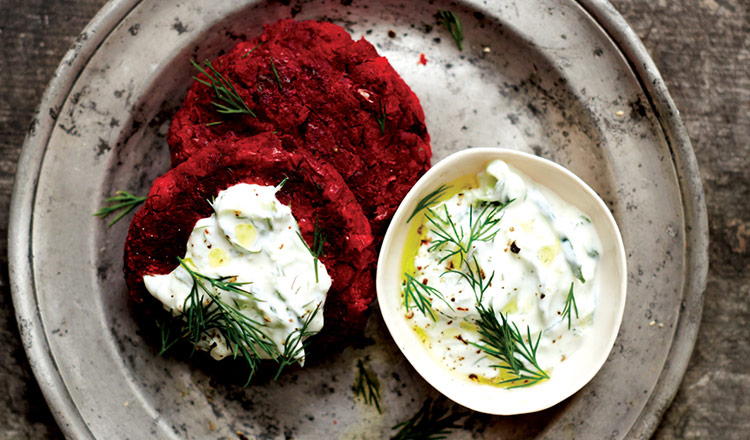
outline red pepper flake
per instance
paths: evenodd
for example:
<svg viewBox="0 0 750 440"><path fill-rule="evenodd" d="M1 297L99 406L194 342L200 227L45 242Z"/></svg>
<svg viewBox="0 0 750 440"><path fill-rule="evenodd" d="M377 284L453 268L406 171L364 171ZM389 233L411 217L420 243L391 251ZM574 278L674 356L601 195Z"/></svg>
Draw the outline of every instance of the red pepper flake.
<svg viewBox="0 0 750 440"><path fill-rule="evenodd" d="M425 65L426 65L428 60L427 59L424 54L425 53L420 53L420 55L419 59L418 64Z"/></svg>

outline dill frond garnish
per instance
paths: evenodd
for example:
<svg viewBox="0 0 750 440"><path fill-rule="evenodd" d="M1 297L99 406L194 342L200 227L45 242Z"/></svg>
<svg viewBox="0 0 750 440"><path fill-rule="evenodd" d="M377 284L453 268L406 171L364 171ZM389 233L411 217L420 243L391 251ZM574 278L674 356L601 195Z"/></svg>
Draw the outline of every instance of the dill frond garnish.
<svg viewBox="0 0 750 440"><path fill-rule="evenodd" d="M366 403L370 405L374 404L379 414L383 414L382 413L379 403L380 396L378 383L376 379L372 377L370 372L366 368L362 359L359 359L357 363L358 372L358 376L356 384L354 387L355 396L361 396Z"/></svg>
<svg viewBox="0 0 750 440"><path fill-rule="evenodd" d="M286 175L285 178L277 185L276 186L276 191L278 191L282 189L289 179L288 175L287 177Z"/></svg>
<svg viewBox="0 0 750 440"><path fill-rule="evenodd" d="M516 377L499 382L499 384L508 384L510 388L516 388L530 386L550 377L538 364L536 354L541 338L541 332L534 343L532 339L528 325L525 339L516 325L508 320L502 312L496 313L492 305L486 307L478 302L476 307L480 317L476 322L477 328L480 335L480 343L469 342L487 354L501 361L503 363L492 367L500 368ZM522 359L529 363L530 367L525 364Z"/></svg>
<svg viewBox="0 0 750 440"><path fill-rule="evenodd" d="M404 304L407 311L412 307L416 306L419 311L425 316L429 315L432 320L437 321L431 306L432 302L431 297L433 296L442 300L447 306L453 310L452 306L448 303L441 292L436 288L427 285L417 280L411 275L405 272L404 275L406 279L404 289ZM414 306L410 306L410 301L414 301Z"/></svg>
<svg viewBox="0 0 750 440"><path fill-rule="evenodd" d="M443 184L434 191L430 193L421 199L408 219L406 223L408 223L420 212L436 203L445 193L452 186L447 186Z"/></svg>
<svg viewBox="0 0 750 440"><path fill-rule="evenodd" d="M316 215L313 233L313 243L312 248L310 247L299 232L296 233L304 245L313 257L316 282L319 282L318 271L318 262L323 253L323 247L327 238L323 233L318 224L318 218Z"/></svg>
<svg viewBox="0 0 750 440"><path fill-rule="evenodd" d="M270 59L270 66L273 73L275 77L275 80L280 91L282 88L281 81L277 70L274 61L272 57Z"/></svg>
<svg viewBox="0 0 750 440"><path fill-rule="evenodd" d="M307 338L316 333L308 331L310 324L319 312L322 303L318 303L316 307L308 316L303 323L302 327L288 335L284 343L284 351L278 359L279 365L274 380L278 378L283 369L296 363L300 363L305 359L301 355L307 347L308 343Z"/></svg>
<svg viewBox="0 0 750 440"><path fill-rule="evenodd" d="M210 80L206 81L195 76L193 78L197 81L213 89L217 101L211 101L219 114L247 114L255 118L258 118L248 106L239 94L230 80L215 69L212 65L210 61L206 60L204 64L211 72L210 73L193 60L191 58L190 63Z"/></svg>
<svg viewBox="0 0 750 440"><path fill-rule="evenodd" d="M261 42L241 56L240 59L244 59L245 58L251 53L257 49L257 48L263 44L263 42Z"/></svg>
<svg viewBox="0 0 750 440"><path fill-rule="evenodd" d="M183 312L174 318L179 319L179 335L193 344L193 354L203 337L210 336L212 332L216 332L224 338L234 357L242 357L248 365L250 371L245 385L249 384L261 361L261 353L265 353L272 359L279 360L280 354L275 345L261 328L263 325L242 313L237 302L230 303L221 300L221 290L251 296L251 293L240 288L244 283L229 281L235 277L210 278L191 269L184 259L178 258L181 267L189 274L193 281L190 293L183 303ZM175 343L169 336L171 331L162 332L162 339L169 344L162 346L164 352ZM202 298L201 291L205 294L207 298Z"/></svg>
<svg viewBox="0 0 750 440"><path fill-rule="evenodd" d="M471 206L469 210L469 230L467 234L461 226L456 226L448 212L447 206L443 204L445 219L431 208L427 208L426 220L433 225L432 231L438 236L427 251L431 252L448 247L448 253L439 261L441 262L458 255L462 264L465 260L475 242L493 240L498 231L497 227L502 217L498 216L503 209L515 200L513 199L503 204L497 203L483 203L479 212L475 217L475 207Z"/></svg>
<svg viewBox="0 0 750 440"><path fill-rule="evenodd" d="M160 332L160 349L157 356L161 356L165 353L173 346L182 339L182 333L181 335L182 326L179 320L174 319L170 316L169 318L161 320L159 319L156 320L156 325Z"/></svg>
<svg viewBox="0 0 750 440"><path fill-rule="evenodd" d="M376 119L378 123L381 134L381 135L385 135L386 115L386 108L384 104L382 103L382 99L379 99L379 111L377 116L376 114Z"/></svg>
<svg viewBox="0 0 750 440"><path fill-rule="evenodd" d="M236 293L242 295L242 296L253 297L252 293L239 287L251 283L247 282L241 282L231 281L236 279L236 276L226 276L215 278L209 277L193 270L188 267L186 261L178 257L178 260L181 266L196 280L200 283L202 281L208 282L210 286L217 291L220 290Z"/></svg>
<svg viewBox="0 0 750 440"><path fill-rule="evenodd" d="M468 411L460 410L455 407L449 408L444 398L434 400L430 398L426 400L421 408L411 418L392 427L393 430L398 429L397 433L391 437L391 440L436 440L445 439L452 429L463 428L455 423L468 414Z"/></svg>
<svg viewBox="0 0 750 440"><path fill-rule="evenodd" d="M442 10L438 10L438 15L440 23L448 30L455 41L459 50L462 51L463 45L463 32L461 23L456 14L450 11Z"/></svg>
<svg viewBox="0 0 750 440"><path fill-rule="evenodd" d="M454 273L464 278L474 291L477 303L481 303L484 294L491 284L495 275L494 270L489 277L483 277L481 269L475 256L471 256L474 263L474 268L471 267L471 262L466 262L467 271L465 272L453 269L446 271L441 274L441 277L448 273Z"/></svg>
<svg viewBox="0 0 750 440"><path fill-rule="evenodd" d="M96 216L105 217L112 213L119 211L119 213L113 220L108 223L108 227L112 226L126 215L139 204L146 200L146 197L138 197L126 191L119 190L116 191L114 196L107 198L106 202L110 204L101 208L95 213L92 215Z"/></svg>
<svg viewBox="0 0 750 440"><path fill-rule="evenodd" d="M572 281L571 284L570 289L567 295L565 304L562 315L564 319L567 315L568 325L568 329L572 328L571 327L571 313L574 309L576 318L579 318L578 311L573 289L574 289L574 284Z"/></svg>
<svg viewBox="0 0 750 440"><path fill-rule="evenodd" d="M473 256L474 267L467 261L466 266L466 272L451 270L444 273L456 273L465 279L474 291L476 304L476 309L479 314L479 318L476 322L477 330L480 336L480 343L470 342L486 354L500 360L502 364L492 366L508 372L515 377L499 382L499 384L508 384L510 388L515 388L529 386L549 377L546 372L539 367L536 357L536 353L541 339L541 331L534 343L528 326L525 340L515 323L508 321L506 315L502 313L496 313L492 305L485 307L482 303L484 294L489 287L495 275L494 271L490 276L485 278L476 258ZM528 368L523 360L532 366ZM517 359L516 354L522 357Z"/></svg>
<svg viewBox="0 0 750 440"><path fill-rule="evenodd" d="M279 364L273 380L277 380L283 369L296 363L300 363L305 357L300 356L307 347L306 339L314 333L307 329L320 310L321 304L317 305L304 321L300 328L290 333L284 342L284 349L281 353L262 329L263 324L242 313L240 304L236 301L225 301L221 299L222 293L230 292L251 297L252 293L241 288L245 283L233 281L237 277L226 277L212 278L193 270L186 261L178 257L179 264L191 277L193 281L190 293L184 302L182 312L165 322L157 320L156 324L160 331L161 343L160 356L182 339L188 340L193 346L192 355L205 338L215 338L217 334L223 338L232 352L234 358L243 357L250 369L245 387L249 384L261 362L263 353Z"/></svg>

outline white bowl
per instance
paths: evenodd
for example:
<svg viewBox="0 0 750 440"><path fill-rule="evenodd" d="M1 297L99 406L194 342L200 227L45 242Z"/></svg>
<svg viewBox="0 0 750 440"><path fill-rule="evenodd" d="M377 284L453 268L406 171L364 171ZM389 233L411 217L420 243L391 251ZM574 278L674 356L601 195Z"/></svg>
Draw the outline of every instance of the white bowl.
<svg viewBox="0 0 750 440"><path fill-rule="evenodd" d="M606 205L592 189L578 177L558 164L542 158L518 151L494 148L474 148L455 153L441 161L424 175L405 197L393 218L384 239L379 256L376 281L379 306L385 322L396 344L418 373L435 388L450 399L468 408L485 413L501 415L522 414L546 409L569 397L591 380L603 365L612 348L621 322L625 304L627 277L625 252L620 233L614 219ZM436 362L405 319L401 296L401 264L408 227L406 220L421 199L440 186L463 176L477 175L494 159L502 159L534 180L554 191L565 201L577 207L589 216L596 229L602 244L600 271L601 287L593 323L582 346L552 371L550 379L529 387L510 389L481 384L458 377Z"/></svg>

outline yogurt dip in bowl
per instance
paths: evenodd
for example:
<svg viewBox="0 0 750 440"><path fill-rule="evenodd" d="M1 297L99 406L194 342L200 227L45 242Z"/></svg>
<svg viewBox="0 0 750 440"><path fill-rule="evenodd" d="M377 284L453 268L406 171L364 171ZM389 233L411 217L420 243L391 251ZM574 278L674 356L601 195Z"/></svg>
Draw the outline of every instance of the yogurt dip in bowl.
<svg viewBox="0 0 750 440"><path fill-rule="evenodd" d="M603 365L613 345L622 318L626 294L625 254L620 233L608 208L590 187L568 170L548 160L517 151L493 148L463 150L446 158L424 175L406 196L392 220L380 252L377 274L378 300L386 325L399 348L419 373L436 389L463 406L485 413L508 415L538 411L559 403L583 387Z"/></svg>

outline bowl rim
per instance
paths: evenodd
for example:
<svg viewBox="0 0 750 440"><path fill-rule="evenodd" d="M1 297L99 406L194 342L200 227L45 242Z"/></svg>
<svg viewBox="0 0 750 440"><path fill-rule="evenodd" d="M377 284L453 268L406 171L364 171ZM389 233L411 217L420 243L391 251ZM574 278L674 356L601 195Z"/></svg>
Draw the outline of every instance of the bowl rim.
<svg viewBox="0 0 750 440"><path fill-rule="evenodd" d="M612 351L623 318L627 293L627 269L625 249L621 234L613 215L607 205L591 187L571 171L555 162L535 155L512 149L491 147L487 148L470 148L453 153L440 161L419 179L402 201L392 219L383 241L377 262L376 279L377 298L381 315L395 343L410 363L427 382L451 400L475 411L498 415L513 415L541 411L561 402L577 392L593 379L603 366ZM578 379L571 380L559 393L548 393L540 397L538 393L528 391L543 387L549 392L549 381L527 388L508 389L483 386L459 378L433 360L420 342L414 343L413 332L403 332L403 326L397 321L403 321L402 314L388 305L400 300L389 299L388 295L393 295L393 284L386 281L394 260L401 264L403 248L394 243L396 234L404 234L408 227L405 221L421 194L467 174L456 174L457 164L471 161L479 171L494 159L501 159L526 174L529 165L551 171L549 179L566 179L580 191L579 195L589 199L596 207L598 220L592 219L600 235L603 229L607 229L609 239L601 237L603 244L612 242L613 248L614 269L619 278L610 284L616 290L614 315L610 317L611 326L605 338L597 344L601 349L595 359ZM466 390L477 391L478 387L486 388L491 399L477 398L477 394ZM512 405L503 405L502 400L513 396ZM530 177L534 181L549 188L548 184ZM558 194L566 201L578 207L563 195ZM523 394L532 395L533 399L524 399Z"/></svg>

